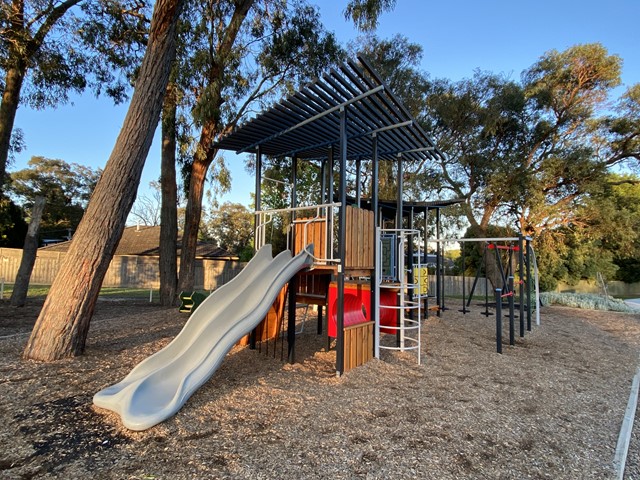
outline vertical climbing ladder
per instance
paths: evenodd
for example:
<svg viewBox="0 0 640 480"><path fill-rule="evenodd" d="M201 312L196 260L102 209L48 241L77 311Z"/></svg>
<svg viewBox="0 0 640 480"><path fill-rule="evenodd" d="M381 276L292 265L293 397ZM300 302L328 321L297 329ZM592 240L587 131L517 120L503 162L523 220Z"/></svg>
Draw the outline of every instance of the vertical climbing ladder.
<svg viewBox="0 0 640 480"><path fill-rule="evenodd" d="M421 288L423 282L429 280L420 274L422 268L421 239L419 231L410 229L385 229L377 228L376 233L376 240L379 246L376 261L376 283L378 292L376 296L375 321L376 334L375 339L375 357L379 358L381 349L401 351L415 351L417 356L417 363L421 364L421 300L426 294L426 288ZM382 289L397 292L397 302L391 305L380 302ZM417 252L418 263L412 266L417 269L418 274L414 276L414 270L406 268L406 260L407 252ZM384 312L390 310L395 311L396 325L381 324L381 317L388 317ZM406 248L412 241L417 250ZM410 259L409 264L414 263ZM391 337L395 334L395 340Z"/></svg>

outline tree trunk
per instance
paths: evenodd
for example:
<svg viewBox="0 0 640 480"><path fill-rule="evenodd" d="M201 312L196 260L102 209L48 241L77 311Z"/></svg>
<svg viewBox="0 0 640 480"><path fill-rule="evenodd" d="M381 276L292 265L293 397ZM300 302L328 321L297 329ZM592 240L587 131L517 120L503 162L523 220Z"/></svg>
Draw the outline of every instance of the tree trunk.
<svg viewBox="0 0 640 480"><path fill-rule="evenodd" d="M182 237L179 279L178 287L180 291L190 292L194 290L195 278L195 263L198 235L202 212L202 203L206 179L206 175L210 162L196 161L192 165L189 192L185 214L185 224Z"/></svg>
<svg viewBox="0 0 640 480"><path fill-rule="evenodd" d="M56 277L24 351L24 357L44 361L51 361L80 354L84 351L89 326L103 279L123 231L126 219L134 201L141 174L157 125L173 59L175 55L175 28L184 0L157 0L153 14L147 47L130 105L120 133L100 180L97 185L62 266Z"/></svg>
<svg viewBox="0 0 640 480"><path fill-rule="evenodd" d="M175 304L177 296L177 196L176 170L175 166L176 160L176 112L175 85L169 84L164 102L162 117L161 188L162 201L161 208L159 265L160 275L160 304L164 306L171 306Z"/></svg>
<svg viewBox="0 0 640 480"><path fill-rule="evenodd" d="M27 233L25 239L21 261L10 300L12 306L20 307L24 306L26 301L30 279L36 258L38 246L38 235L41 221L45 205L45 198L39 195L35 200L32 210L31 217Z"/></svg>
<svg viewBox="0 0 640 480"><path fill-rule="evenodd" d="M0 107L0 197L2 193L11 142L11 136L13 129L17 110L19 105L20 93L24 78L25 72L25 68L11 68L7 70L4 83L4 90Z"/></svg>

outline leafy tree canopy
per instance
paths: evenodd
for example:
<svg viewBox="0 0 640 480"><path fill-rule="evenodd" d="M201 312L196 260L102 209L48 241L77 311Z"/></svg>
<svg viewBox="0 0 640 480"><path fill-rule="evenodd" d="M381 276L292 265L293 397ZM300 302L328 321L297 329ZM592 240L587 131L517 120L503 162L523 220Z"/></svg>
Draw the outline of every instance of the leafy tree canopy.
<svg viewBox="0 0 640 480"><path fill-rule="evenodd" d="M377 28L379 16L384 12L393 10L397 0L350 0L347 5L344 11L345 19L352 20L355 26L361 31L371 31Z"/></svg>
<svg viewBox="0 0 640 480"><path fill-rule="evenodd" d="M254 234L253 227L254 215L244 206L237 203L226 202L218 209L211 211L205 227L208 237L213 240L221 247L232 253L239 255L242 261L250 259L253 254L253 240Z"/></svg>
<svg viewBox="0 0 640 480"><path fill-rule="evenodd" d="M15 248L21 248L24 241L28 226L24 218L23 210L8 198L2 197L0 200L0 247Z"/></svg>
<svg viewBox="0 0 640 480"><path fill-rule="evenodd" d="M45 212L43 216L41 231L43 235L55 232L60 236L68 229L74 230L82 217L85 208L101 172L78 164L70 164L62 160L33 156L29 162L28 168L11 173L11 182L9 186L9 191L14 198L28 210L36 196L44 196L46 200Z"/></svg>

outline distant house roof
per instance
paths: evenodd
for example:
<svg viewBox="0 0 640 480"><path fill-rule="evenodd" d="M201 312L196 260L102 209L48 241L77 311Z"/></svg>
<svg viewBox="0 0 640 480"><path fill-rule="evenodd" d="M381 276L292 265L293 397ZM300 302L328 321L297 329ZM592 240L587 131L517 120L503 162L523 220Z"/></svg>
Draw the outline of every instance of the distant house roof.
<svg viewBox="0 0 640 480"><path fill-rule="evenodd" d="M126 227L116 250L115 255L159 256L160 226L134 226L132 227ZM197 246L196 257L200 258L219 259L237 260L237 256L230 253L222 248L210 243L199 242ZM53 251L66 252L70 246L70 241L63 242L43 247L42 250ZM177 254L180 255L181 238L178 238L178 245Z"/></svg>

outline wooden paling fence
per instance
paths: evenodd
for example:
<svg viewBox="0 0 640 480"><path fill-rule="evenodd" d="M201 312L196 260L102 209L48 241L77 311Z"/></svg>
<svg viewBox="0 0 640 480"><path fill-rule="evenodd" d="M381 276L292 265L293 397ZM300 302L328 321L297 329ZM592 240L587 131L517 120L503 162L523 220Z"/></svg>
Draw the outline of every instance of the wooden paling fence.
<svg viewBox="0 0 640 480"><path fill-rule="evenodd" d="M115 256L112 260L103 283L103 287L113 287L155 289L159 288L159 258L152 256ZM197 289L213 290L231 280L241 271L245 264L239 261L227 260L196 259L196 285ZM50 252L39 249L31 277L30 283L34 285L51 285L67 253L61 252ZM22 249L0 248L0 277L7 283L14 283L22 255Z"/></svg>

